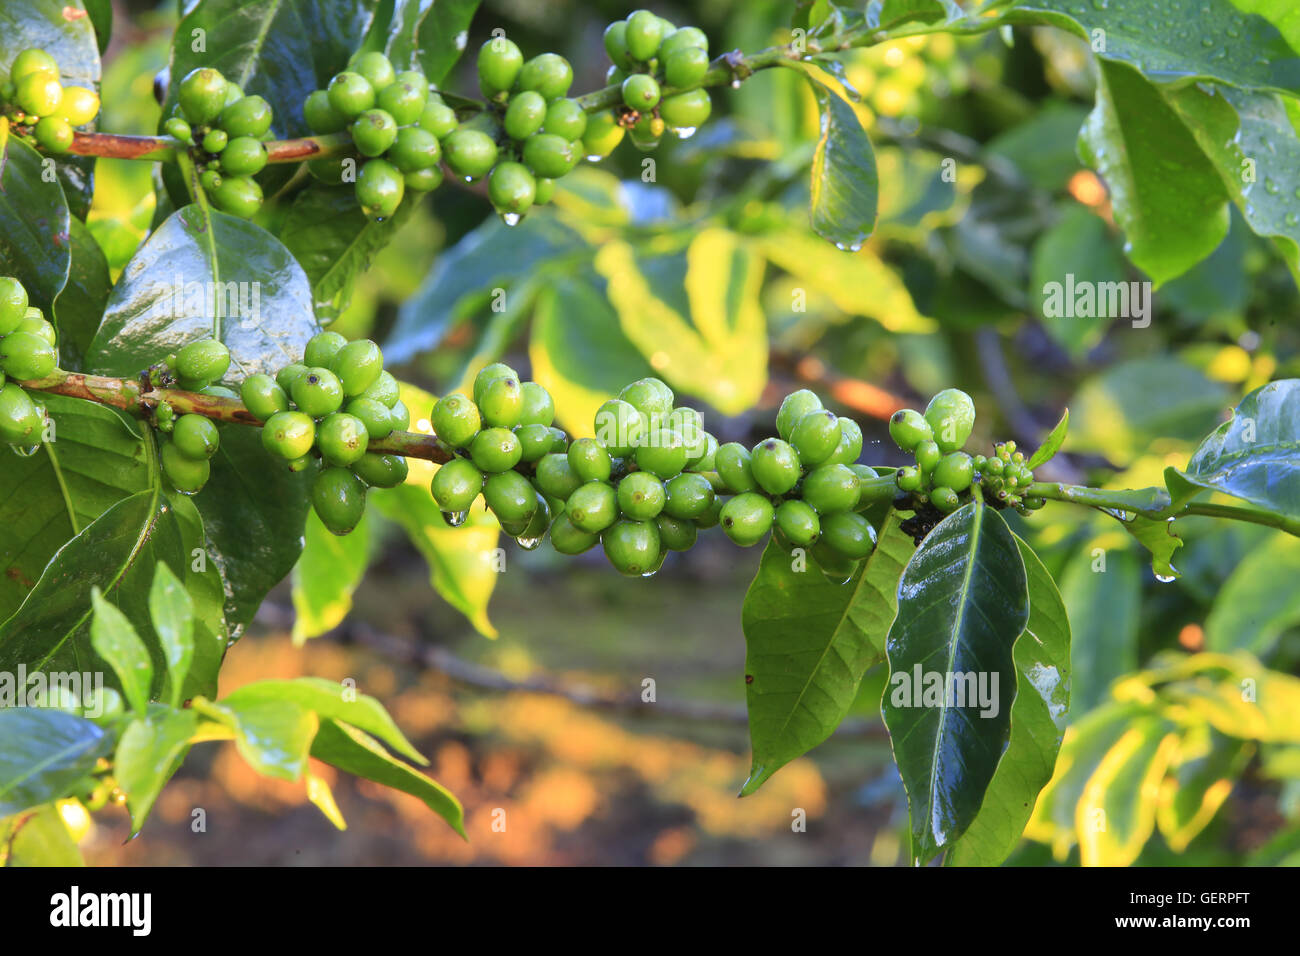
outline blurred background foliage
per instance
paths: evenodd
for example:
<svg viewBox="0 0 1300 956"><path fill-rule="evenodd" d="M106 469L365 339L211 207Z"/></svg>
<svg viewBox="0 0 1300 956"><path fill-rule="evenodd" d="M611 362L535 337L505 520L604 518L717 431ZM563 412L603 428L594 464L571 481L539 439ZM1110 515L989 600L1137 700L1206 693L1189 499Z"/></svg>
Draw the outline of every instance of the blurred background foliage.
<svg viewBox="0 0 1300 956"><path fill-rule="evenodd" d="M1092 105L1096 69L1084 43L1057 30L1020 29L1007 35L919 37L854 53L824 81L848 93L876 145L882 193L879 230L861 250L837 251L808 228L808 169L818 131L817 108L801 70L772 69L716 96L708 127L645 157L628 146L565 179L553 207L507 229L476 190L448 188L422 204L335 309L334 329L381 340L420 410L497 358L528 371L554 393L562 426L585 435L594 408L625 382L653 372L711 411L705 418L720 440L755 441L787 390L811 386L864 426L868 463L902 464L882 422L895 409L952 384L976 396L978 447L998 438L1034 443L1069 405L1071 439L1043 476L1120 488L1159 484L1242 394L1273 378L1300 376L1296 283L1275 250L1237 220L1212 256L1156 289L1152 323L1042 317L1045 282L1142 280L1111 217L1105 185L1079 161L1075 138ZM305 674L356 681L382 699L470 812L466 846L411 798L330 777L351 831L335 835L298 789L253 777L227 748L188 764L164 794L153 825L122 852L125 817L99 820L82 834L90 862L161 863L899 863L905 853L906 802L878 718L883 668L870 672L849 721L827 743L741 802L733 798L747 768L740 605L760 555L706 539L645 582L616 578L597 552L575 559L510 548L502 575L469 559L497 542L493 519L479 513L461 530L446 527L426 492L430 465L345 543L310 525L302 564L227 658L221 693L256 678ZM1156 578L1147 553L1111 518L1055 505L1031 521L1012 520L1058 579L1073 627L1073 704L1065 750L1013 863L1300 863L1300 682L1286 675L1300 667L1300 540L1259 527L1184 518L1175 580ZM469 50L500 25L529 53L555 49L573 62L579 92L604 86L603 26L629 9L607 0L486 0L474 21ZM106 63L101 129L145 133L158 126L152 76L165 66L177 3L122 3ZM90 225L116 276L147 232L154 214L149 165L101 159ZM791 4L772 0L653 4L659 14L706 29L714 52L785 42ZM1271 709L1240 699L1243 654L1272 667ZM462 61L448 88L473 91L472 61ZM190 832L189 809L208 809L209 834ZM658 704L636 706L645 679L654 679ZM1086 824L1099 808L1113 824L1098 837ZM798 809L808 816L807 832L791 832ZM494 810L505 809L506 832L493 831Z"/></svg>

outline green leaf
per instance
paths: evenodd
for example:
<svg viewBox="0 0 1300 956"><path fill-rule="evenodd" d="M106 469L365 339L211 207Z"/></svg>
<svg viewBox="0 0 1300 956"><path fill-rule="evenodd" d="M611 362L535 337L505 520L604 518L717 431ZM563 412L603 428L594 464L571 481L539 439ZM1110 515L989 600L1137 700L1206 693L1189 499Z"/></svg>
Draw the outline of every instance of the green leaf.
<svg viewBox="0 0 1300 956"><path fill-rule="evenodd" d="M933 23L941 21L955 21L964 17L965 13L954 0L870 0L866 7L865 18L867 25L874 29L888 29L912 22Z"/></svg>
<svg viewBox="0 0 1300 956"><path fill-rule="evenodd" d="M279 701L289 701L322 717L340 721L359 728L380 739L401 755L416 763L427 764L426 760L402 733L379 701L373 697L358 693L354 687L319 678L302 677L290 680L268 680L245 684L220 701L225 706L239 710L250 704Z"/></svg>
<svg viewBox="0 0 1300 956"><path fill-rule="evenodd" d="M167 565L160 563L156 567L149 595L150 614L166 659L170 703L175 707L179 704L194 653L194 605L184 586Z"/></svg>
<svg viewBox="0 0 1300 956"><path fill-rule="evenodd" d="M1071 695L1075 712L1081 714L1095 707L1107 697L1110 684L1118 677L1136 669L1141 586L1139 565L1133 555L1124 549L1083 551L1068 564L1058 583L1072 628L1071 659L1072 682Z"/></svg>
<svg viewBox="0 0 1300 956"><path fill-rule="evenodd" d="M937 328L935 321L919 312L902 278L869 249L849 255L820 241L807 232L786 230L764 238L760 247L763 254L775 265L810 287L811 291L827 296L837 308L850 315L865 316L874 320L887 330L899 333L933 333Z"/></svg>
<svg viewBox="0 0 1300 956"><path fill-rule="evenodd" d="M1166 98L1190 129L1201 149L1214 165L1229 197L1236 203L1249 227L1258 235L1272 238L1296 279L1300 283L1300 197L1296 196L1293 184L1300 170L1300 135L1282 97L1211 84L1163 91Z"/></svg>
<svg viewBox="0 0 1300 956"><path fill-rule="evenodd" d="M1122 527L1151 554L1153 573L1161 580L1166 582L1179 576L1180 571L1171 564L1174 554L1184 543L1174 520L1161 520L1151 519L1138 515L1130 515L1120 522Z"/></svg>
<svg viewBox="0 0 1300 956"><path fill-rule="evenodd" d="M112 741L91 721L48 708L10 707L0 708L0 816L5 816L65 796L72 786L94 769L97 759L111 751ZM5 675L8 681L13 681L12 675Z"/></svg>
<svg viewBox="0 0 1300 956"><path fill-rule="evenodd" d="M1033 247L1029 295L1036 312L1049 335L1077 360L1098 344L1112 325L1127 326L1136 315L1123 256L1107 224L1086 207L1071 203L1057 222L1039 236ZM1082 299L1078 293L1084 289L1092 299ZM1111 315L1111 302L1117 307Z"/></svg>
<svg viewBox="0 0 1300 956"><path fill-rule="evenodd" d="M1089 112L1078 104L1049 101L1018 124L997 135L985 145L985 152L988 156L1012 163L1033 186L1052 193L1059 193L1065 189L1070 179L1081 167L1076 148L1078 134Z"/></svg>
<svg viewBox="0 0 1300 956"><path fill-rule="evenodd" d="M813 157L810 212L812 228L822 237L842 249L855 251L871 236L876 220L879 183L872 147L858 114L852 105L824 84L809 79L821 113L820 132Z"/></svg>
<svg viewBox="0 0 1300 956"><path fill-rule="evenodd" d="M306 341L319 330L313 315L311 291L306 275L288 250L276 239L255 224L192 204L171 215L143 244L112 291L103 321L85 359L89 369L102 374L131 377L192 340L216 335L227 345L233 358L228 378L235 381L256 373L274 374L284 365L301 360Z"/></svg>
<svg viewBox="0 0 1300 956"><path fill-rule="evenodd" d="M13 136L9 136L0 155L0 260L0 274L18 278L27 290L31 304L39 307L49 315L55 300L67 280L71 262L71 251L69 241L71 216L61 188L57 182L45 182L42 177L42 158L32 147Z"/></svg>
<svg viewBox="0 0 1300 956"><path fill-rule="evenodd" d="M1134 720L1102 758L1081 791L1075 814L1080 850L1080 861L1082 866L1129 866L1135 862L1154 830L1158 789L1178 743L1171 724L1158 716L1141 716Z"/></svg>
<svg viewBox="0 0 1300 956"><path fill-rule="evenodd" d="M1099 452L1121 465L1151 451L1152 445L1177 441L1196 441L1214 425L1227 398L1226 388L1173 356L1127 360L1084 382L1071 404L1073 424L1072 449Z"/></svg>
<svg viewBox="0 0 1300 956"><path fill-rule="evenodd" d="M215 562L207 559L206 542L202 517L192 499L178 493L169 493L168 497L182 542L182 554L189 557L182 567L184 587L194 606L194 649L181 693L182 701L198 696L214 697L217 692L217 676L227 648L230 635L225 618L225 586Z"/></svg>
<svg viewBox="0 0 1300 956"><path fill-rule="evenodd" d="M740 795L753 794L776 770L825 741L850 711L864 673L883 653L884 640L897 610L897 583L914 548L911 538L900 530L897 512L890 511L876 549L846 585L832 583L800 548L794 555L772 540L766 547L755 578L746 595L741 619L747 645L746 692L753 757L750 773Z"/></svg>
<svg viewBox="0 0 1300 956"><path fill-rule="evenodd" d="M249 94L260 94L273 105L275 117L272 129L277 138L308 134L300 109L307 95L344 69L349 55L358 48L373 22L377 5L369 0L204 0L187 4L186 14L176 28L169 71L172 78L162 115L175 105L179 80L196 67L215 67ZM193 38L202 35L205 43L196 51Z"/></svg>
<svg viewBox="0 0 1300 956"><path fill-rule="evenodd" d="M91 626L91 643L96 652L109 663L117 675L125 697L137 713L144 714L148 705L151 686L153 682L153 665L145 645L127 618L113 605L105 601L98 587L93 587L91 593L94 614Z"/></svg>
<svg viewBox="0 0 1300 956"><path fill-rule="evenodd" d="M83 4L91 21L95 32L98 50L101 55L105 52L111 40L113 20L112 0L83 0Z"/></svg>
<svg viewBox="0 0 1300 956"><path fill-rule="evenodd" d="M498 546L499 527L496 521L479 506L472 510L464 524L454 528L447 524L428 491L429 481L409 482L394 489L371 489L370 499L385 517L401 526L429 565L432 585L439 595L464 616L483 636L494 637L498 634L488 618L487 606L498 577L491 558Z"/></svg>
<svg viewBox="0 0 1300 956"><path fill-rule="evenodd" d="M1236 407L1230 420L1220 425L1201 444L1192 456L1185 471L1176 473L1179 478L1200 488L1217 491L1253 503L1274 513L1294 517L1300 516L1300 378L1272 382L1250 393Z"/></svg>
<svg viewBox="0 0 1300 956"><path fill-rule="evenodd" d="M1300 88L1300 57L1274 25L1262 16L1243 12L1229 0L1203 0L1193 14L1176 8L1163 12L1146 0L1112 0L1097 4L1068 0L1027 0L1008 13L1010 22L1043 23L1065 29L1090 41L1099 58L1127 62L1155 81L1184 83L1196 79L1215 79L1246 88L1286 91Z"/></svg>
<svg viewBox="0 0 1300 956"><path fill-rule="evenodd" d="M71 259L68 281L54 303L52 320L58 331L60 367L72 371L83 370L84 356L100 324L112 284L105 256L88 227L78 219L72 217L70 221Z"/></svg>
<svg viewBox="0 0 1300 956"><path fill-rule="evenodd" d="M1274 533L1243 557L1222 586L1205 621L1206 645L1209 650L1219 652L1245 650L1260 658L1270 653L1281 635L1300 621L1300 590L1293 585L1300 579L1300 539L1281 533Z"/></svg>
<svg viewBox="0 0 1300 956"><path fill-rule="evenodd" d="M1069 411L1068 407L1063 410L1062 415L1057 424L1038 448L1031 456L1028 461L1027 466L1032 470L1051 460L1063 445L1068 433L1069 419Z"/></svg>
<svg viewBox="0 0 1300 956"><path fill-rule="evenodd" d="M591 284L597 279L588 272L576 278L560 278L539 293L531 330L529 354L533 378L553 395L558 422L574 437L594 436L594 417L600 406L627 384L655 373L620 329L618 317L606 297Z"/></svg>
<svg viewBox="0 0 1300 956"><path fill-rule="evenodd" d="M1014 537L1002 517L977 498L943 520L924 540L908 562L899 585L899 609L886 641L890 675L881 709L908 798L913 860L924 862L959 838L976 816L1008 741L1016 684L1013 647L1030 617L1025 565Z"/></svg>
<svg viewBox="0 0 1300 956"><path fill-rule="evenodd" d="M365 517L350 535L337 536L327 530L313 511L307 518L303 551L293 571L292 597L295 613L293 636L295 643L326 633L339 625L351 610L353 593L365 574L369 558L370 524Z"/></svg>
<svg viewBox="0 0 1300 956"><path fill-rule="evenodd" d="M606 243L596 255L596 268L607 280L607 292L625 334L660 376L676 389L704 399L725 415L735 415L754 406L767 380L767 345L765 316L759 298L763 276L763 259L735 234L720 228L709 228L696 233L685 253L638 257L632 246L619 240Z"/></svg>
<svg viewBox="0 0 1300 956"><path fill-rule="evenodd" d="M1012 708L1010 738L976 817L945 859L949 865L999 865L1018 844L1040 791L1051 780L1068 718L1070 691L1070 628L1066 610L1051 574L1026 542L1015 538L1025 564L1030 606L1028 622L1014 649L1018 689Z"/></svg>
<svg viewBox="0 0 1300 956"><path fill-rule="evenodd" d="M1172 850L1181 853L1209 823L1230 794L1235 780L1239 777L1256 749L1245 742L1226 737L1201 724L1195 724L1182 732L1169 773L1169 778L1165 780L1156 810L1157 825Z"/></svg>
<svg viewBox="0 0 1300 956"><path fill-rule="evenodd" d="M192 707L203 715L233 730L237 751L253 769L265 776L295 781L301 778L306 769L309 751L320 724L316 713L291 700L269 699L253 696L243 700L210 701L196 698Z"/></svg>
<svg viewBox="0 0 1300 956"><path fill-rule="evenodd" d="M1240 739L1282 743L1300 743L1300 679L1265 667L1248 654L1239 653L1231 657L1219 656L1211 661L1221 673L1203 673L1161 686L1159 695L1171 704L1174 712L1185 719L1188 714L1206 719L1218 732Z"/></svg>
<svg viewBox="0 0 1300 956"><path fill-rule="evenodd" d="M1080 152L1087 163L1100 174L1108 186L1116 221L1126 234L1128 258L1151 277L1156 287L1183 273L1213 252L1227 234L1229 223L1227 195L1215 169L1198 146L1195 138L1153 85L1129 65L1102 60L1096 106L1080 134Z"/></svg>
<svg viewBox="0 0 1300 956"><path fill-rule="evenodd" d="M363 214L357 201L354 185L334 186L314 182L296 196L278 233L281 240L303 267L311 284L316 317L324 324L334 320L348 308L357 277L369 268L375 257L407 221L419 202L412 196L401 204L395 214L382 222L375 222Z"/></svg>
<svg viewBox="0 0 1300 956"><path fill-rule="evenodd" d="M81 853L68 830L57 807L48 803L31 811L0 821L0 866L19 867L84 867L85 863Z"/></svg>
<svg viewBox="0 0 1300 956"><path fill-rule="evenodd" d="M151 460L138 425L110 407L46 392L42 397L55 424L52 438L31 458L7 454L0 472L0 621L10 616L26 598L55 552L118 501L152 486Z"/></svg>
<svg viewBox="0 0 1300 956"><path fill-rule="evenodd" d="M396 322L383 347L390 365L408 361L419 353L432 348L472 312L488 303L495 289L504 289L509 305L510 288L523 277L533 276L553 264L568 263L590 255L583 237L553 216L538 215L529 217L515 227L508 227L494 217L468 234L453 247L442 253L418 292L402 305Z"/></svg>
<svg viewBox="0 0 1300 956"><path fill-rule="evenodd" d="M465 833L462 807L453 795L438 783L394 759L368 735L355 728L327 719L322 722L311 749L312 756L341 770L376 782L419 798L463 837Z"/></svg>
<svg viewBox="0 0 1300 956"><path fill-rule="evenodd" d="M179 710L156 706L142 719L132 720L118 742L114 760L114 774L117 782L126 795L132 822L132 836L138 834L163 787L179 767L189 749L189 743L197 728L199 715L191 709Z"/></svg>
<svg viewBox="0 0 1300 956"><path fill-rule="evenodd" d="M290 573L301 552L303 530L310 505L310 473L290 473L287 468L273 466L263 448L259 430L238 425L221 428L220 449L211 461L211 477L205 489L192 499L200 513L207 540L207 560L215 563L225 584L225 611L232 637L237 637L251 620L268 592Z"/></svg>
<svg viewBox="0 0 1300 956"><path fill-rule="evenodd" d="M398 69L421 68L432 84L441 85L462 54L472 19L479 5L479 0L396 0L394 13L385 48Z"/></svg>

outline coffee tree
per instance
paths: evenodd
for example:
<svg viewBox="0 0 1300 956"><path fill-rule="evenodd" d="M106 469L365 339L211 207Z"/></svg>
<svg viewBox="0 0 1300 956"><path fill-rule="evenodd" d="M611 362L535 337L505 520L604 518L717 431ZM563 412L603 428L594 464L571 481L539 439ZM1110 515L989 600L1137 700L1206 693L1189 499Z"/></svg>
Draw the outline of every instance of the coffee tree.
<svg viewBox="0 0 1300 956"><path fill-rule="evenodd" d="M1053 428L998 441L969 393L943 381L917 409L888 405L881 416L905 463L865 438L836 386L792 390L757 441L719 441L727 421L759 405L768 363L764 263L820 294L825 312L866 316L883 332L914 343L937 330L924 310L970 302L969 329L995 321L974 281L1022 312L1024 255L983 227L1002 215L978 180L1031 197L1047 187L1007 172L1008 159L1066 123L1002 138L1000 158L888 105L899 86L861 92L861 54L941 37L1089 55L1097 99L1081 125L1080 154L1104 181L1128 261L1158 285L1177 279L1243 233L1300 276L1296 113L1300 39L1281 4L1202 3L1193 29L1153 2L879 0L853 5L800 0L766 49L713 49L704 30L637 9L604 30L605 85L578 94L570 61L474 21L477 0L415 5L319 0L305 8L222 0L181 3L155 136L98 129L100 60L113 28L106 1L13 0L0 13L0 440L0 691L0 858L47 863L76 856L54 808L62 801L126 804L136 833L191 747L229 740L259 773L295 781L333 822L343 819L308 757L415 795L464 834L461 804L415 765L425 762L376 699L319 679L258 681L218 698L217 673L269 591L293 571L302 638L330 629L365 569L368 512L405 526L431 563L436 591L484 633L498 534L571 556L598 549L623 576L648 576L710 531L763 554L742 610L753 765L742 796L827 738L849 713L876 664L887 674L880 707L909 803L912 860L997 865L1027 836L1089 862L1132 863L1156 827L1179 850L1207 825L1255 747L1300 745L1298 681L1260 662L1293 616L1269 596L1271 635L1106 671L1118 684L1072 673L1071 624L1060 589L1080 590L1079 574L1029 544L1046 524L1083 545L1094 514L1145 549L1157 581L1173 580L1186 526L1210 536L1241 527L1300 535L1300 380L1265 373L1187 459L1167 460L1146 485L1068 483L1052 470L1072 441L1068 411ZM447 251L381 343L325 330L418 206L464 192L484 198L497 213ZM1068 212L1035 247L1034 278L1069 275L1067 316L1037 302L1055 344L1077 356L1097 343L1096 280L1125 269L1091 256L1107 225ZM152 165L157 211L143 243L111 254L87 223L97 157ZM657 209L591 167L617 151L640 151L641 185L655 182L656 156L672 141L745 175L700 186L694 213ZM715 104L746 95L760 70L815 124L811 148L775 155ZM1148 426L1188 440L1188 416L1158 413L1197 382L1151 359L1079 398L1094 420L1106 402L1155 407ZM433 353L497 291L508 303L485 319L455 387L435 397L384 367ZM921 248L936 229L948 230L948 275L913 263L906 283L866 245L880 237ZM456 90L454 70L472 27L488 37L473 54L477 89ZM502 359L526 328L533 381ZM874 149L867 130L921 147ZM1199 399L1217 411L1227 393L1208 385ZM1105 452L1092 425L1079 450ZM1168 791L1158 808L1141 801L1151 786ZM1100 809L1111 826L1084 825Z"/></svg>

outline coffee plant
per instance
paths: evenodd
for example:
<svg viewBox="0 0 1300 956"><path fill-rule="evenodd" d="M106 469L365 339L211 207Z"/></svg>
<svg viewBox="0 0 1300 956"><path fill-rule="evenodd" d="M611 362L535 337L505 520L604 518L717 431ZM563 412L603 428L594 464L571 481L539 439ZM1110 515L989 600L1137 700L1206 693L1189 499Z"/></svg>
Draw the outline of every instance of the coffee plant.
<svg viewBox="0 0 1300 956"><path fill-rule="evenodd" d="M755 5L752 49L715 49L706 30L638 8L603 30L604 63L571 63L475 16L478 2L182 0L152 136L100 128L101 60L114 28L106 0L9 0L0 15L0 462L0 861L53 862L77 858L56 807L125 804L135 834L191 748L225 740L260 774L297 782L334 824L344 820L309 758L416 796L464 836L463 811L376 698L315 678L257 681L220 697L217 676L269 591L292 573L300 639L336 627L365 569L369 515L404 527L430 562L435 592L485 634L499 534L571 557L598 550L620 575L645 578L711 533L762 553L742 611L752 766L742 796L827 739L866 693L883 718L907 800L912 862L999 865L1027 838L1084 863L1134 863L1156 831L1178 853L1209 825L1246 765L1296 766L1300 681L1290 675L1300 523L1300 393L1293 323L1300 266L1300 33L1284 2L882 0ZM1111 318L1092 297L1124 293L1133 330L1151 323L1129 269L1166 291L1183 324L1167 340L1192 352L1194 319L1245 371L1208 376L1153 349L1082 388L1054 429L983 404L943 342L1040 313L1039 352L1081 359L1098 346ZM484 200L493 213L450 243L389 328L352 338L335 329L376 258L422 213ZM990 144L945 129L975 94L954 44L1022 71L1035 56L1062 89L1096 91L1091 113L1071 103L1038 113L1008 96ZM1142 548L1156 583L1180 578L1177 551L1198 535L1221 557L1188 547L1194 585L1210 605L1208 650L1152 633L1137 660L1136 609L1144 575L1125 542ZM142 163L153 172L153 218L141 232L89 215L102 160ZM900 357L915 409L862 379L890 374L871 353ZM791 354L806 387L764 399L767 374ZM505 360L511 343L527 332L531 381ZM904 459L865 433L855 412L878 419ZM673 182L690 207L666 197L657 166L691 169ZM421 371L455 383L435 396L404 379ZM636 164L622 184L598 163ZM456 68L471 30L487 38Z"/></svg>

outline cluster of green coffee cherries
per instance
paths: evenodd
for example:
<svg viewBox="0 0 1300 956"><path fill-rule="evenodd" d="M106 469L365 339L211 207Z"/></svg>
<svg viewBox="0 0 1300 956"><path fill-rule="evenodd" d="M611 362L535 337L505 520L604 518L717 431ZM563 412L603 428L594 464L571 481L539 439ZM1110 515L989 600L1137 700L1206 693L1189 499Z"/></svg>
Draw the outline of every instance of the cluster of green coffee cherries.
<svg viewBox="0 0 1300 956"><path fill-rule="evenodd" d="M355 173L355 194L364 213L377 222L394 215L407 190L421 193L435 189L444 179L439 163L443 156L442 139L458 126L456 115L431 88L426 76L417 70L398 73L387 56L377 50L354 53L346 70L333 77L325 89L312 92L303 103L305 124L317 135L347 131L364 162ZM348 158L324 158L310 161L308 168L318 179L331 184L344 184Z"/></svg>
<svg viewBox="0 0 1300 956"><path fill-rule="evenodd" d="M695 88L709 71L708 39L702 31L694 27L681 28L647 10L636 10L625 19L611 23L604 33L604 43L612 64L607 74L607 82L620 84L625 111L604 120L601 125L606 128L612 120L616 126L628 128L631 142L640 150L655 149L666 129L684 137L692 134L711 115L711 99L706 89ZM663 86L683 91L663 96Z"/></svg>
<svg viewBox="0 0 1300 956"><path fill-rule="evenodd" d="M989 503L997 507L1016 507L1023 515L1042 507L1045 499L1022 494L1035 480L1023 453L1016 450L1015 442L998 443L993 457L972 456L961 450L969 438L975 421L974 402L963 390L950 388L935 394L923 413L912 409L901 409L890 417L889 432L899 448L914 455L917 464L900 468L895 475L896 484L910 499L914 507L931 506L942 514L950 514L968 500L977 486Z"/></svg>
<svg viewBox="0 0 1300 956"><path fill-rule="evenodd" d="M862 558L874 548L875 534L867 520L853 511L861 505L863 466L855 465L863 440L856 424L828 413L810 391L788 398L780 420L810 460L802 466L794 444L773 438L751 451L734 442L720 446L696 409L677 405L670 387L651 377L630 384L596 412L592 437L571 440L553 425L554 403L542 385L523 381L511 367L498 362L483 369L475 379L472 398L457 392L438 400L431 417L434 432L456 456L437 471L430 491L452 525L460 523L480 494L505 531L527 548L536 547L548 532L556 551L576 555L601 544L609 563L626 576L647 576L660 569L668 551L690 549L701 530L719 526L737 545L753 546L775 527L787 547L816 546L834 563ZM892 484L866 468L865 473L892 495Z"/></svg>
<svg viewBox="0 0 1300 956"><path fill-rule="evenodd" d="M43 436L46 411L16 382L35 381L49 376L57 366L56 330L39 309L30 305L27 292L20 281L12 277L0 277L0 440L24 451L39 445Z"/></svg>
<svg viewBox="0 0 1300 956"><path fill-rule="evenodd" d="M238 84L228 80L219 70L204 66L193 70L180 80L176 104L162 126L165 133L190 147L203 191L221 211L242 218L251 218L260 208L263 198L261 187L254 178L269 162L265 141L269 138L273 117L272 108L262 96L246 96Z"/></svg>
<svg viewBox="0 0 1300 956"><path fill-rule="evenodd" d="M75 128L89 124L99 112L100 100L93 90L77 85L63 86L57 61L47 51L29 47L17 54L10 68L9 77L0 93L4 106L4 113L15 127L18 135L30 138L47 153L65 154L73 143Z"/></svg>

